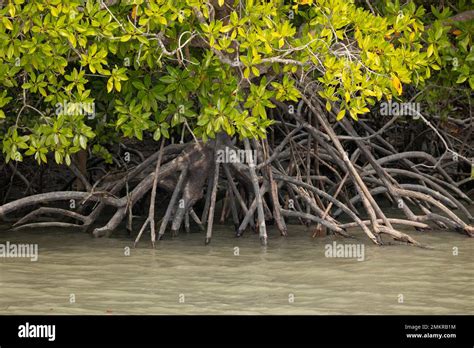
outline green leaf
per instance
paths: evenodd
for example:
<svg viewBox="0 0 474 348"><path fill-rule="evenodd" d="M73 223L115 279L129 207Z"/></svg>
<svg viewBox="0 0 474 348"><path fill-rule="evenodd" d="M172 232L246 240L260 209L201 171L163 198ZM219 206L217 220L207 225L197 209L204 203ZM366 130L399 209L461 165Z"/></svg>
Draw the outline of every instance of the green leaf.
<svg viewBox="0 0 474 348"><path fill-rule="evenodd" d="M156 141L158 141L161 137L161 133L160 128L157 128L154 133L153 135L153 139Z"/></svg>
<svg viewBox="0 0 474 348"><path fill-rule="evenodd" d="M461 83L465 82L467 80L468 76L466 75L460 75L456 81L456 83L460 84Z"/></svg>
<svg viewBox="0 0 474 348"><path fill-rule="evenodd" d="M81 148L85 149L83 150L87 149L87 138L85 136L81 135L79 137L79 141Z"/></svg>
<svg viewBox="0 0 474 348"><path fill-rule="evenodd" d="M55 156L55 160L57 164L61 164L62 163L62 159L61 154L57 151L55 151L54 156Z"/></svg>

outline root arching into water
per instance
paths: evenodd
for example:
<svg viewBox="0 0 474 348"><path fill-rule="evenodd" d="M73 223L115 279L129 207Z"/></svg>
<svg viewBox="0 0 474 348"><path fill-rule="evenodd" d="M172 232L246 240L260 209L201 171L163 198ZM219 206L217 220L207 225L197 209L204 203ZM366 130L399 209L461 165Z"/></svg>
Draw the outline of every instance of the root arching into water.
<svg viewBox="0 0 474 348"><path fill-rule="evenodd" d="M213 140L202 142L191 139L188 143L174 144L162 140L160 149L134 166L111 174L103 168L104 175L93 182L74 166L70 169L81 183L85 191L61 191L31 195L0 206L0 218L7 220L21 212L24 216L16 220L12 228L53 227L75 228L88 231L95 237L110 236L127 218L129 228L138 205L148 202L147 216L135 239L136 245L144 233L149 230L152 245L163 238L168 227L175 236L183 227L187 232L193 223L205 232L205 243L210 244L216 217L217 204L222 202L221 221L232 220L236 230L236 236L240 236L249 228L257 232L263 245L267 244L267 224L273 223L282 236L289 234L286 225L290 219L314 226L314 235L328 232L345 237L351 237L350 229L356 227L362 229L370 241L378 245L384 244L383 234L403 243L421 246L412 236L398 230L396 226L409 226L419 230L430 230L430 223L463 233L470 237L474 236L473 218L465 206L473 202L460 187L466 180L457 183L447 171L442 160L422 151L399 152L382 137L391 127L384 127L383 132L376 132L365 120L354 124L347 120L331 124L329 115L316 100L303 96L296 113L290 113L286 105L280 104L275 112L280 119L273 127L270 139L261 140L235 139L221 133ZM381 208L379 198L382 194L401 210L405 218L387 216ZM244 150L251 161L232 160L219 154ZM51 203L64 202L77 200L82 209L75 210L53 207ZM163 205L163 195L157 195L157 190L170 193L163 216L158 219L156 205ZM106 207L114 209L114 213L104 226L98 225L98 219ZM50 221L36 221L46 216L53 217Z"/></svg>

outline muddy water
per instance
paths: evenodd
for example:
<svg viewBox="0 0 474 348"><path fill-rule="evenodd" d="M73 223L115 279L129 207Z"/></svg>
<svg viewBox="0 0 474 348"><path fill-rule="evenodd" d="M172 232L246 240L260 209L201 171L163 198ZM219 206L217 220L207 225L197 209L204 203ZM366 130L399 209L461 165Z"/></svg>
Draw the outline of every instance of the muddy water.
<svg viewBox="0 0 474 348"><path fill-rule="evenodd" d="M240 239L234 239L231 228L217 225L211 246L203 246L203 233L182 234L172 240L169 236L152 251L146 239L126 257L126 249L132 245L131 239L123 232L109 239L92 239L87 234L61 230L41 230L16 232L0 231L0 243L38 243L40 257L36 263L26 259L0 258L0 314L347 314L474 314L474 240L452 232L434 230L430 232L409 232L413 237L435 249L429 250L400 245L377 247L372 245L361 235L359 240L343 240L333 237L313 239L304 227L290 225L290 237L282 240L275 231L270 231L269 247L262 249L255 234L248 234ZM340 243L365 243L365 261L358 261L354 258L325 258L325 244Z"/></svg>

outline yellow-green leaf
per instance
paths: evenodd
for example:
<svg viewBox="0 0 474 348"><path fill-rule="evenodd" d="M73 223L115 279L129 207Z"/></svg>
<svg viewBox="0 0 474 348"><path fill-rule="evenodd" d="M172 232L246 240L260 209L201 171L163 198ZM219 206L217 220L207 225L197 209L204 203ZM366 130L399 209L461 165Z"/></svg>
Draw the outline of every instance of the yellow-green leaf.
<svg viewBox="0 0 474 348"><path fill-rule="evenodd" d="M356 112L352 110L350 110L350 116L356 121L358 121L358 117Z"/></svg>
<svg viewBox="0 0 474 348"><path fill-rule="evenodd" d="M434 47L432 43L428 48L427 51L427 56L429 57L433 54L434 50Z"/></svg>
<svg viewBox="0 0 474 348"><path fill-rule="evenodd" d="M110 93L112 91L113 87L113 77L111 77L108 79L107 86L107 91Z"/></svg>
<svg viewBox="0 0 474 348"><path fill-rule="evenodd" d="M9 12L11 17L14 17L15 15L16 9L13 3L10 3L9 6Z"/></svg>
<svg viewBox="0 0 474 348"><path fill-rule="evenodd" d="M255 67L250 68L252 69L252 73L257 77L260 75L259 70Z"/></svg>
<svg viewBox="0 0 474 348"><path fill-rule="evenodd" d="M331 105L329 101L327 101L326 104L326 109L329 111L331 111Z"/></svg>
<svg viewBox="0 0 474 348"><path fill-rule="evenodd" d="M54 17L58 17L59 13L59 12L58 8L54 7L51 7L51 13Z"/></svg>
<svg viewBox="0 0 474 348"><path fill-rule="evenodd" d="M161 17L160 16L159 23L163 25L167 25L168 23L166 18L165 17Z"/></svg>
<svg viewBox="0 0 474 348"><path fill-rule="evenodd" d="M7 17L3 17L2 20L3 23L6 28L10 30L13 30L13 26L11 22Z"/></svg>
<svg viewBox="0 0 474 348"><path fill-rule="evenodd" d="M343 109L337 114L336 120L339 121L344 118L346 111L347 110Z"/></svg>
<svg viewBox="0 0 474 348"><path fill-rule="evenodd" d="M402 85L398 77L394 75L393 74L392 80L392 84L394 88L395 88L399 95L401 95L403 91Z"/></svg>
<svg viewBox="0 0 474 348"><path fill-rule="evenodd" d="M74 48L75 46L76 48L76 39L74 35L75 34L69 33L68 38L68 39Z"/></svg>
<svg viewBox="0 0 474 348"><path fill-rule="evenodd" d="M250 72L250 68L246 67L248 68L245 68L243 74L245 78L249 78Z"/></svg>
<svg viewBox="0 0 474 348"><path fill-rule="evenodd" d="M62 162L62 158L60 153L56 151L55 152L55 160L57 164L61 164Z"/></svg>

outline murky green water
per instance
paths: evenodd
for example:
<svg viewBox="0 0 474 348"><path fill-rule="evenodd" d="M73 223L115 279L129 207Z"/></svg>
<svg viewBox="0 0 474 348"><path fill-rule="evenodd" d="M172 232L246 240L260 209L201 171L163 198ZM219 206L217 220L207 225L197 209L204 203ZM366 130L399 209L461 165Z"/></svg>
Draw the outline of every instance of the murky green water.
<svg viewBox="0 0 474 348"><path fill-rule="evenodd" d="M419 240L435 248L430 250L400 245L381 247L372 246L361 234L359 241L338 239L331 237L312 239L304 227L291 226L289 238L280 238L275 231L270 232L269 246L265 249L260 246L256 235L248 234L236 240L230 228L217 225L211 246L203 246L203 233L182 234L173 240L168 237L153 250L146 239L126 257L125 251L133 242L123 233L112 238L92 239L86 234L64 230L0 232L0 243L39 243L39 259L36 263L25 259L0 259L0 314L345 314L474 314L474 239L449 231L409 232ZM365 261L325 257L325 244L335 241L343 243L365 242ZM458 248L458 256L453 255L453 246ZM235 255L235 247L239 248L239 256Z"/></svg>

